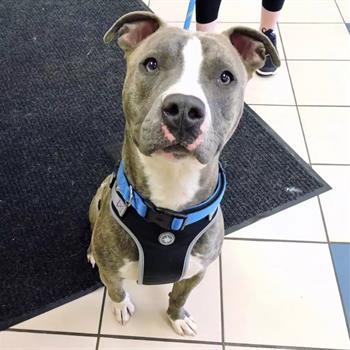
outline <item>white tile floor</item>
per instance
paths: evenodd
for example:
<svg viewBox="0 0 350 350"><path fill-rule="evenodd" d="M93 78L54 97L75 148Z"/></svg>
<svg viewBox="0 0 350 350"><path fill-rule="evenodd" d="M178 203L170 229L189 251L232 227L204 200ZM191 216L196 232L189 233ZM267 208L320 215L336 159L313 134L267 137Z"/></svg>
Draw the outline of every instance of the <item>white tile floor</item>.
<svg viewBox="0 0 350 350"><path fill-rule="evenodd" d="M281 17L279 49L284 60L277 76L269 78L253 77L246 94L246 101L333 187L332 191L286 210L227 236L224 244L222 258L211 267L204 281L193 293L187 306L197 321L200 330L195 338L182 338L175 335L168 326L165 316L167 296L170 286L140 287L130 283L129 288L137 307L136 315L126 327L121 327L113 318L103 289L18 325L11 330L0 333L0 349L38 350L43 349L134 349L225 350L262 349L298 349L311 348L334 349L350 349L349 335L329 248L329 242L350 242L350 194L349 190L350 168L350 37L343 21L350 22L350 0L287 0ZM248 23L255 28L259 20L260 0L223 0L220 16L220 28L227 28L233 22ZM169 22L181 25L186 13L187 0L150 0L150 7Z"/></svg>

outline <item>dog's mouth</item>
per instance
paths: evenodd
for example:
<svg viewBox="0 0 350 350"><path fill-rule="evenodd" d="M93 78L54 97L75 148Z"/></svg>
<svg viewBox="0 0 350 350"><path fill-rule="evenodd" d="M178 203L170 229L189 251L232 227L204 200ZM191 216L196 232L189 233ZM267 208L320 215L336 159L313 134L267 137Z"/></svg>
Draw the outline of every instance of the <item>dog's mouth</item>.
<svg viewBox="0 0 350 350"><path fill-rule="evenodd" d="M179 154L188 153L188 151L185 147L180 144L173 144L175 145L171 145L164 148L163 151L166 152L170 153Z"/></svg>
<svg viewBox="0 0 350 350"><path fill-rule="evenodd" d="M156 153L159 154L166 156L168 158L172 158L179 159L188 156L190 152L183 146L180 144L175 144L166 147L162 149L157 150Z"/></svg>

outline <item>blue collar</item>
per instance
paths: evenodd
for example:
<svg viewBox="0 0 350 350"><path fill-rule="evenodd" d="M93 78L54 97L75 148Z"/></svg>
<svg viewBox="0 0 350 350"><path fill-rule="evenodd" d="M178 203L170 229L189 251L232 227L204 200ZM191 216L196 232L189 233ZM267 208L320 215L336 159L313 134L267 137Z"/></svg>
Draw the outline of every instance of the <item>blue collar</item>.
<svg viewBox="0 0 350 350"><path fill-rule="evenodd" d="M189 225L208 217L209 222L214 215L223 197L226 187L226 178L220 164L217 184L213 194L206 200L186 210L179 212L157 207L151 202L143 198L139 193L135 191L129 183L126 177L122 161L121 161L119 166L115 183L113 186L112 190L117 192L124 202L126 206L132 206L140 216L149 222L152 222L168 230L178 231Z"/></svg>

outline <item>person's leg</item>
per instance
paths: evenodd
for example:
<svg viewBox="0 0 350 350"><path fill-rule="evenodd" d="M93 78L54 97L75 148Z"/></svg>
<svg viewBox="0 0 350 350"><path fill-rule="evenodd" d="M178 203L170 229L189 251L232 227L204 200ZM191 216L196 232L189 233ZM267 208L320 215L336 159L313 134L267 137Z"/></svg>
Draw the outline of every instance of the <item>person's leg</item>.
<svg viewBox="0 0 350 350"><path fill-rule="evenodd" d="M279 16L285 0L262 0L261 15L260 28L261 30L263 29L267 30L271 29L275 30Z"/></svg>
<svg viewBox="0 0 350 350"><path fill-rule="evenodd" d="M217 25L217 19L220 6L222 0L196 0L196 30L199 31L211 32L215 32Z"/></svg>
<svg viewBox="0 0 350 350"><path fill-rule="evenodd" d="M261 14L260 29L270 40L276 48L276 36L275 31L277 27L277 22L283 6L285 0L262 0ZM277 69L277 68L273 63L270 57L267 55L264 66L256 71L258 75L263 76L267 76L274 75Z"/></svg>
<svg viewBox="0 0 350 350"><path fill-rule="evenodd" d="M197 31L208 32L215 32L217 28L217 20L214 20L214 21L207 23L196 23L196 29Z"/></svg>

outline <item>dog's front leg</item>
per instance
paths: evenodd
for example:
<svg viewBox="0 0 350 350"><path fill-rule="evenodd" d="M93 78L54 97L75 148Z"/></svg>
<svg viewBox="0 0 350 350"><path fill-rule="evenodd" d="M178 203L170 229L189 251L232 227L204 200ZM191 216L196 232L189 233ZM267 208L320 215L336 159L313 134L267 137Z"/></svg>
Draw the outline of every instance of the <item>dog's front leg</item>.
<svg viewBox="0 0 350 350"><path fill-rule="evenodd" d="M185 279L178 282L174 283L172 291L169 294L169 306L167 312L168 316L173 327L176 333L183 335L190 335L192 336L196 334L196 324L188 312L184 308L184 306L190 293L194 287L198 285L203 278L205 271L199 273L188 279Z"/></svg>
<svg viewBox="0 0 350 350"><path fill-rule="evenodd" d="M104 271L100 271L100 277L104 285L106 286L109 296L112 301L112 310L119 323L125 325L129 320L135 311L135 307L132 302L130 298L128 293L124 290L123 285L123 279L118 276L115 272L111 273Z"/></svg>

